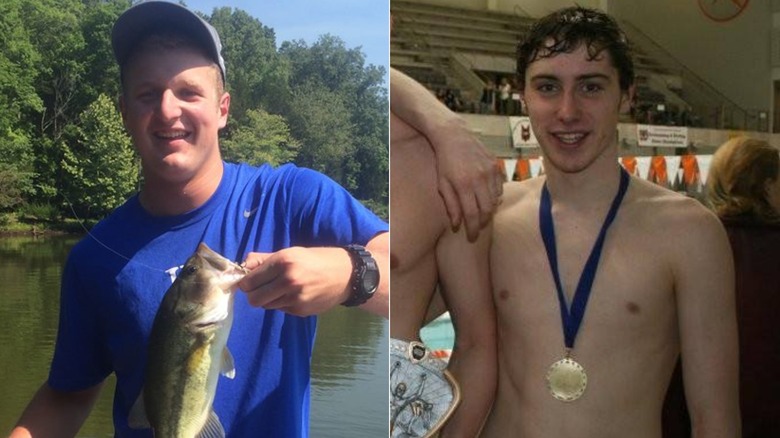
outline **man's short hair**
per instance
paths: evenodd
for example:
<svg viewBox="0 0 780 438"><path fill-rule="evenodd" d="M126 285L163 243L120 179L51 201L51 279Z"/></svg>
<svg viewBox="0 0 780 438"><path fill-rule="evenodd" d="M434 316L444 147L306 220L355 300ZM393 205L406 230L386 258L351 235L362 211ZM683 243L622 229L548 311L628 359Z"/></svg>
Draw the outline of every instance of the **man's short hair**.
<svg viewBox="0 0 780 438"><path fill-rule="evenodd" d="M196 14L183 6L165 1L150 0L139 3L129 8L117 19L112 31L112 47L122 75L127 62L137 51L140 46L147 43L152 35L176 35L178 39L191 41L188 45L199 48L206 58L212 60L219 69L223 86L225 82L225 64L221 54L222 45L216 29Z"/></svg>
<svg viewBox="0 0 780 438"><path fill-rule="evenodd" d="M552 57L562 53L570 53L575 50L582 44L587 48L589 60L594 60L604 51L609 53L613 66L618 70L620 87L625 92L634 82L634 69L630 46L626 37L614 19L605 13L597 10L576 6L558 10L538 20L531 29L525 40L517 48L517 72L521 83L525 84L525 74L530 64L537 60Z"/></svg>

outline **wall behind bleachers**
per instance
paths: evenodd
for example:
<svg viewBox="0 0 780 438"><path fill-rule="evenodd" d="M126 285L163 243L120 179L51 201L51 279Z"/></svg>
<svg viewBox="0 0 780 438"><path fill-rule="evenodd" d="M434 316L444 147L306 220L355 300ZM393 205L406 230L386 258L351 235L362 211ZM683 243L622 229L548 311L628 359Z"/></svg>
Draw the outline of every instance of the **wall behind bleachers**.
<svg viewBox="0 0 780 438"><path fill-rule="evenodd" d="M772 106L772 87L770 56L772 17L770 3L765 1L751 1L743 12L734 19L723 22L715 22L704 15L695 0L655 0L650 2L639 0L614 0L609 2L609 12L617 17L633 24L660 44L676 58L744 109L762 109L769 110Z"/></svg>

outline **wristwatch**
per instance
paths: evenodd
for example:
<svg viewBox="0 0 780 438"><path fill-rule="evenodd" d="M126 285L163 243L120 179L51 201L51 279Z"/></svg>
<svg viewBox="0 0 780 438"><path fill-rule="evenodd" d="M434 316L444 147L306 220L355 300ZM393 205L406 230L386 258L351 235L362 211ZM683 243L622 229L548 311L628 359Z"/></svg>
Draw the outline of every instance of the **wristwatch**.
<svg viewBox="0 0 780 438"><path fill-rule="evenodd" d="M358 245L349 245L343 248L350 254L353 266L350 282L351 296L341 304L348 307L361 305L373 296L379 284L380 276L377 264L371 253L362 246Z"/></svg>

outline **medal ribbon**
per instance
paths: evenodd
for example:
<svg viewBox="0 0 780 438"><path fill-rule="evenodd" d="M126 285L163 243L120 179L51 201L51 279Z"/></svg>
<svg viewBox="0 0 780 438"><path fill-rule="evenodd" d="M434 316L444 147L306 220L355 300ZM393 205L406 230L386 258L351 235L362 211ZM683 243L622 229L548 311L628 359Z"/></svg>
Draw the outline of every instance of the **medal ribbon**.
<svg viewBox="0 0 780 438"><path fill-rule="evenodd" d="M607 230L615 219L619 207L627 190L629 182L629 174L620 166L620 183L618 192L613 200L606 218L585 265L573 297L571 308L567 305L560 278L558 264L553 220L552 215L552 204L546 182L543 186L539 212L540 228L556 287L559 301L564 335L565 344L568 349L573 349L575 339L583 318L585 309L591 290L599 262Z"/></svg>

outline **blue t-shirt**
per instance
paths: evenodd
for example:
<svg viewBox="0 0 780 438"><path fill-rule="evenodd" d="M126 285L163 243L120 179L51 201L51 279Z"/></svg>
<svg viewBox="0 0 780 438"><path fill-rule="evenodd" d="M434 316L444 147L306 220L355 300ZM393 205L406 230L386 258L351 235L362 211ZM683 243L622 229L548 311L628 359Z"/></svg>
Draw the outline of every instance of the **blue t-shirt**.
<svg viewBox="0 0 780 438"><path fill-rule="evenodd" d="M151 431L130 429L127 425L128 412L140 394L143 383L147 341L158 306L179 269L202 241L229 259L242 262L249 252L273 252L292 246L341 246L352 243L364 244L377 234L388 230L387 226L333 181L314 171L287 165L275 169L270 166L255 167L225 163L223 177L215 194L202 206L191 212L173 217L154 217L145 212L136 195L101 222L71 251L63 274L59 330L48 384L55 389L65 391L82 390L101 382L112 372L117 376L113 413L116 436L151 436ZM316 317L297 317L279 311L256 308L249 305L243 293L237 293L235 301L235 318L227 345L235 360L236 377L232 380L220 376L214 407L229 437L304 437L308 435L310 376L310 362L316 330Z"/></svg>

